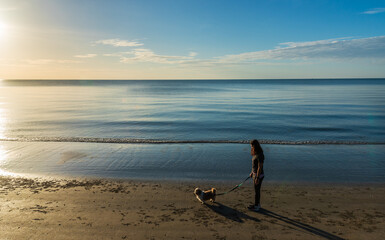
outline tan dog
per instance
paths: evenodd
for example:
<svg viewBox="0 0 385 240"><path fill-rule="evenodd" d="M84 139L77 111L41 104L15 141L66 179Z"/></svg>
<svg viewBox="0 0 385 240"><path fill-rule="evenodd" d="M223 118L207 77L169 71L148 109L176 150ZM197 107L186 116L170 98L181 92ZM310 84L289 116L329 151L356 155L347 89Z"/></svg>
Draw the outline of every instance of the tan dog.
<svg viewBox="0 0 385 240"><path fill-rule="evenodd" d="M197 188L194 191L194 193L197 199L198 199L203 205L205 201L210 200L211 202L215 202L216 193L216 189L214 188L210 189L212 190L202 191L201 189Z"/></svg>

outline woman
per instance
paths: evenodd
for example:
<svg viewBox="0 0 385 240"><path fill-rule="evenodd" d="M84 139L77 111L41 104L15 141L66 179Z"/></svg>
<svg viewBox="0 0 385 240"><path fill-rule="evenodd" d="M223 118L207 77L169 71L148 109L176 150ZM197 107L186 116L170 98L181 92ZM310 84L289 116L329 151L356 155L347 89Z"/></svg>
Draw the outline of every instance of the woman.
<svg viewBox="0 0 385 240"><path fill-rule="evenodd" d="M264 156L263 151L258 141L254 139L250 143L251 147L252 163L252 172L250 173L250 177L252 177L254 183L255 195L255 201L254 205L249 205L248 209L256 211L260 211L260 195L261 185L264 178L264 169L263 171Z"/></svg>

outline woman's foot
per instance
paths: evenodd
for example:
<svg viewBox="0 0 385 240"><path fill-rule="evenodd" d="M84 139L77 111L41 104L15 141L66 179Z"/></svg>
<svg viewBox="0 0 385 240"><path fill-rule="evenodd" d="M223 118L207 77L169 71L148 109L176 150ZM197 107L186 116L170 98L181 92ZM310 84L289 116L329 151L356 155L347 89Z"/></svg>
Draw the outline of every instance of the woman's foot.
<svg viewBox="0 0 385 240"><path fill-rule="evenodd" d="M258 205L250 205L249 204L248 209L254 211L259 211L260 209L260 204Z"/></svg>

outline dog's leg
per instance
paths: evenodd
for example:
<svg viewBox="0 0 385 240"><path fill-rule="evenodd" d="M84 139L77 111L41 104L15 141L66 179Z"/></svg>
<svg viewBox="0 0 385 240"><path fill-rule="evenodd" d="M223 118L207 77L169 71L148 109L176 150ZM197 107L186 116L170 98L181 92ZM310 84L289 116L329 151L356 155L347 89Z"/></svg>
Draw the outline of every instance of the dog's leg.
<svg viewBox="0 0 385 240"><path fill-rule="evenodd" d="M196 195L196 198L202 203L200 204L204 204L204 202L200 199L198 195Z"/></svg>

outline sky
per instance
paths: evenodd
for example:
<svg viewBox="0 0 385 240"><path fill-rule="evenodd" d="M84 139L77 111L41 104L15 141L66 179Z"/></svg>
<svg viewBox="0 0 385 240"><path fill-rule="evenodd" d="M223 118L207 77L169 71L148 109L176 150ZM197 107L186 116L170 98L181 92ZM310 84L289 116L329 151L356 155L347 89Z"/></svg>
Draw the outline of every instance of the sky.
<svg viewBox="0 0 385 240"><path fill-rule="evenodd" d="M361 0L240 0L236 1L216 0L113 0L0 0L0 79L247 79L302 78L385 78L385 1Z"/></svg>

